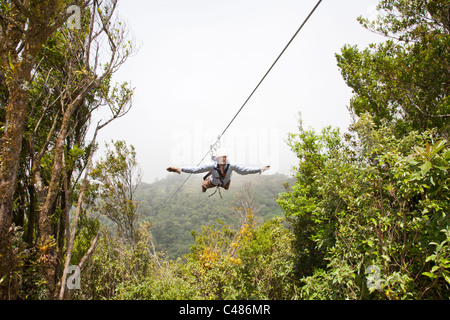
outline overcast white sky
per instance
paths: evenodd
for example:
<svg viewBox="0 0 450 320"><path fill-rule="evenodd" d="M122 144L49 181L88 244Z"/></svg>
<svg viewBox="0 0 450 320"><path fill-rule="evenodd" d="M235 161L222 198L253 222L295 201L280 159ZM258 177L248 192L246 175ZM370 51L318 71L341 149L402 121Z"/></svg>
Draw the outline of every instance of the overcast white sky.
<svg viewBox="0 0 450 320"><path fill-rule="evenodd" d="M100 132L99 139L101 146L104 141L121 139L135 146L138 158L144 174L143 181L148 183L166 177L166 166L196 165L229 122L318 0L121 0L118 12L131 30L140 48L136 55L129 59L115 77L115 81L130 81L136 88L132 110L124 117L114 122ZM361 27L356 20L359 15L370 16L375 13L376 0L324 0L317 10L224 136L222 145L229 150L231 160L250 166L272 165L271 173L279 172L289 174L297 159L285 143L288 133L297 131L297 114L301 111L304 127L319 129L329 125L346 130L351 121L346 107L352 95L351 89L346 86L337 67L335 56L345 44L356 44L361 48L383 39Z"/></svg>

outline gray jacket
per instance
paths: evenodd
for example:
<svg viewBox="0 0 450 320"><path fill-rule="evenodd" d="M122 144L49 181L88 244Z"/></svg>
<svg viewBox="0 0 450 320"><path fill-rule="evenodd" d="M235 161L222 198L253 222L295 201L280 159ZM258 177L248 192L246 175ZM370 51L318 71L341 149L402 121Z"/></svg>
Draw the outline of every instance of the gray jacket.
<svg viewBox="0 0 450 320"><path fill-rule="evenodd" d="M185 167L181 168L182 172L195 174L207 172L211 171L209 178L214 185L226 185L230 180L233 171L235 171L239 174L243 175L261 173L261 168L257 167L247 167L234 163L229 163L228 160L225 166L229 164L229 167L224 178L221 180L219 173L215 168L217 165L217 163L213 162L197 166Z"/></svg>

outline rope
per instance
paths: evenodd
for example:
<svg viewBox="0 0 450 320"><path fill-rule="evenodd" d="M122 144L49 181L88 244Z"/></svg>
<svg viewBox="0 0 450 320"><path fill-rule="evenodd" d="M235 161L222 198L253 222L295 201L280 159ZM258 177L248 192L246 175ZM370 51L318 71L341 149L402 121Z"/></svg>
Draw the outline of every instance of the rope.
<svg viewBox="0 0 450 320"><path fill-rule="evenodd" d="M284 53L310 18L314 13L320 4L321 4L322 0L319 0L309 14L305 19L292 37L273 63L256 86L231 120L222 132L218 137L215 143L211 146L210 150L215 147L217 143L219 143L221 138L225 133L251 98L268 75ZM175 196L188 180L192 174L189 175L175 193ZM209 150L202 159L197 166L199 166L210 152Z"/></svg>
<svg viewBox="0 0 450 320"><path fill-rule="evenodd" d="M220 189L220 186L217 186L216 191L215 189L214 193L211 194L207 197L211 197L214 196L217 192L218 190L219 192L219 194L222 199L223 199Z"/></svg>

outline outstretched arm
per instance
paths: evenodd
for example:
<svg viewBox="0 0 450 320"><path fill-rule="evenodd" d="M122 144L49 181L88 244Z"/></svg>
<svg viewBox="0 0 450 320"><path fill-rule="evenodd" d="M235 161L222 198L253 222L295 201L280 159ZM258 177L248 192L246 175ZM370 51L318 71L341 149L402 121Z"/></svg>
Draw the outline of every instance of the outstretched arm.
<svg viewBox="0 0 450 320"><path fill-rule="evenodd" d="M170 172L175 172L179 174L182 172L195 174L197 173L201 173L206 172L214 168L214 164L203 164L205 165L193 166L185 167L181 168L173 167L168 167L166 170Z"/></svg>
<svg viewBox="0 0 450 320"><path fill-rule="evenodd" d="M209 163L205 164L197 166L190 166L181 168L181 170L182 172L194 174L207 172L213 169L214 167L214 163Z"/></svg>
<svg viewBox="0 0 450 320"><path fill-rule="evenodd" d="M261 168L257 167L247 167L236 164L232 164L232 169L238 173L239 174L243 175L252 174L261 173L269 169L270 167L271 166L266 166Z"/></svg>
<svg viewBox="0 0 450 320"><path fill-rule="evenodd" d="M179 174L181 173L181 168L173 167L168 167L166 170L169 172L175 172Z"/></svg>

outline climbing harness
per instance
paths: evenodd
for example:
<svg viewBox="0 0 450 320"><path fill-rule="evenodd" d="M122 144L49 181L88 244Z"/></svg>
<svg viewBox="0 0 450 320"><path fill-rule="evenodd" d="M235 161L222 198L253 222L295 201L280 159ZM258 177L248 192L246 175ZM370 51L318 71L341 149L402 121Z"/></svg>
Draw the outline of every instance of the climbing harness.
<svg viewBox="0 0 450 320"><path fill-rule="evenodd" d="M221 193L220 188L224 186L224 180L226 177L226 175L230 166L230 164L226 164L224 167L223 173L222 175L222 170L220 170L220 166L216 161L216 166L215 164L214 169L210 170L203 178L203 180L210 179L208 178L212 175L212 171L214 170L218 173L219 177L218 178L220 182L219 186L218 184L215 191L211 194L208 196L210 197L214 195L219 191L219 194L221 198L223 198Z"/></svg>
<svg viewBox="0 0 450 320"><path fill-rule="evenodd" d="M218 190L219 192L219 194L222 200L223 198L220 190L220 186L217 186L215 192L207 196L210 197L214 196L217 192Z"/></svg>
<svg viewBox="0 0 450 320"><path fill-rule="evenodd" d="M214 169L210 170L203 178L203 180L205 180L212 174L212 170L216 170L219 175L218 179L219 179L221 183L219 186L223 186L224 184L223 179L225 179L227 173L230 166L230 164L226 164L228 165L224 166L224 170L223 175L220 169L220 167L218 163L215 164Z"/></svg>

